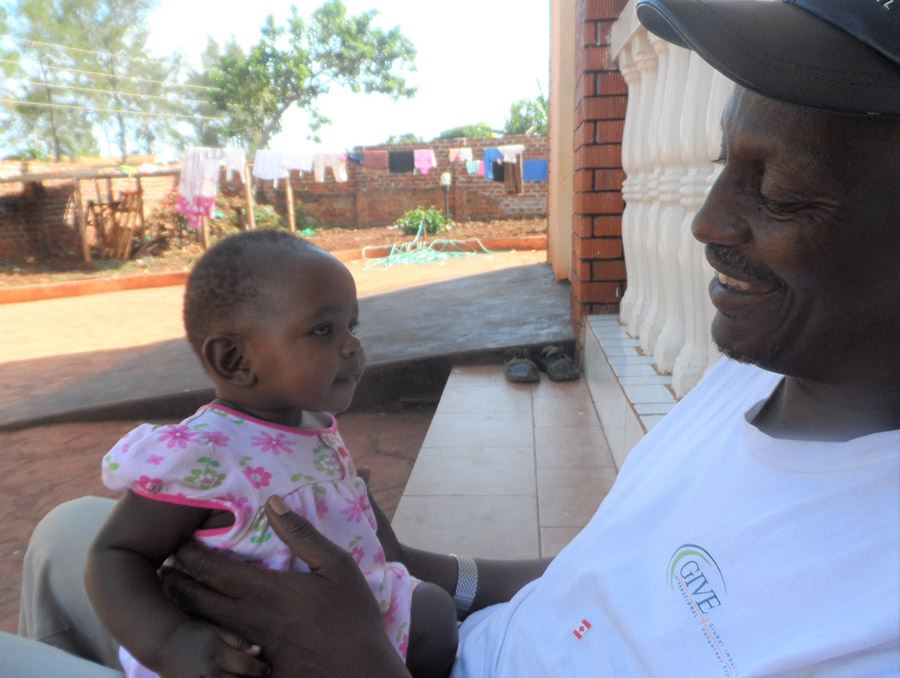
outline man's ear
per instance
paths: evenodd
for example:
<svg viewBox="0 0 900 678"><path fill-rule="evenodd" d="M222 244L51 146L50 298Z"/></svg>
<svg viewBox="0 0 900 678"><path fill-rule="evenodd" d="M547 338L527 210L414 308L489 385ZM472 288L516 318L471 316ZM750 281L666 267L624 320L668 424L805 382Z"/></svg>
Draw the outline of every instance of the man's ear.
<svg viewBox="0 0 900 678"><path fill-rule="evenodd" d="M225 383L240 387L250 387L256 383L256 377L250 365L243 352L243 338L235 334L214 334L207 337L202 347L202 354L204 365L210 373Z"/></svg>

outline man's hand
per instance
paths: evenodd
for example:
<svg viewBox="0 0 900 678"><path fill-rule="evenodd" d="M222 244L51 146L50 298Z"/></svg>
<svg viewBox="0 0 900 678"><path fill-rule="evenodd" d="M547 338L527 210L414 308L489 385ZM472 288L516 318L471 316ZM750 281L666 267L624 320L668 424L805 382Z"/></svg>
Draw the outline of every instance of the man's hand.
<svg viewBox="0 0 900 678"><path fill-rule="evenodd" d="M261 677L269 675L269 666L259 659L260 648L245 641L233 633L199 621L190 620L176 627L159 649L159 663L153 669L166 678L197 678L201 676L240 676Z"/></svg>
<svg viewBox="0 0 900 678"><path fill-rule="evenodd" d="M185 571L168 570L163 577L164 586L171 597L183 610L252 639L262 647L262 656L271 667L273 676L348 678L410 676L403 662L391 645L383 629L377 604L353 558L316 531L309 522L290 511L278 495L269 499L267 511L271 526L297 557L309 564L310 573L267 571L239 562L223 554L208 551L194 542L186 543L175 554Z"/></svg>

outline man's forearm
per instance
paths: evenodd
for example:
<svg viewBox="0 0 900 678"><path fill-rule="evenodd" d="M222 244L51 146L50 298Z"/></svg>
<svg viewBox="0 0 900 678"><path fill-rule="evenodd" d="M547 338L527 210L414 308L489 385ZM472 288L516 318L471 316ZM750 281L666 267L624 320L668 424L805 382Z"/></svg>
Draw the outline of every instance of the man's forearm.
<svg viewBox="0 0 900 678"><path fill-rule="evenodd" d="M470 612L497 603L507 601L526 584L541 576L551 559L517 560L499 560L477 559L478 573L478 585L476 594ZM458 572L457 561L449 555L439 554L404 546L402 560L413 576L439 585L453 595L456 588Z"/></svg>

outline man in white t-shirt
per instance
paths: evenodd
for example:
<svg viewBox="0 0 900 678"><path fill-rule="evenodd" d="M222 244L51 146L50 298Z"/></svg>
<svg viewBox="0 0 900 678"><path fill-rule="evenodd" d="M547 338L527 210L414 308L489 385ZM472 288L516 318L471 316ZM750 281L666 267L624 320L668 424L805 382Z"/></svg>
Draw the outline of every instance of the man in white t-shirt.
<svg viewBox="0 0 900 678"><path fill-rule="evenodd" d="M709 290L716 309L713 336L727 357L631 452L615 486L587 527L554 561L499 562L428 553L401 546L383 520L379 532L389 558L404 561L413 574L440 584L455 595L465 620L453 676L710 675L900 675L900 273L900 9L887 0L800 0L782 3L732 0L637 0L638 16L652 32L694 50L739 85L723 116L723 170L692 227L716 273ZM187 543L177 554L187 573L168 572L164 584L184 608L258 642L277 676L408 676L381 630L377 610L352 560L273 499L268 505L273 527L311 567L312 574L263 573ZM54 619L61 645L102 660L108 648L87 620L72 621L78 586L60 584L59 551L47 535L96 528L83 506L50 514L32 542L29 579L48 583L29 593L31 636L54 635L45 620ZM7 637L21 663L52 667L61 675L102 675L100 667L42 652ZM66 592L48 606L48 590Z"/></svg>

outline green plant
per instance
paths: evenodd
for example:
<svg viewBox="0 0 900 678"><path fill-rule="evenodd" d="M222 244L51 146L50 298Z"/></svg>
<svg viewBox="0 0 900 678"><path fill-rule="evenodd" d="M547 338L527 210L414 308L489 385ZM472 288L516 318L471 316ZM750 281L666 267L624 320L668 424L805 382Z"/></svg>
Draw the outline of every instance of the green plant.
<svg viewBox="0 0 900 678"><path fill-rule="evenodd" d="M284 224L280 216L273 206L269 205L257 205L254 209L255 224L257 229L274 229L283 228Z"/></svg>
<svg viewBox="0 0 900 678"><path fill-rule="evenodd" d="M449 221L439 210L432 206L428 208L419 207L409 211L395 221L394 226L400 229L404 234L411 235L417 234L423 222L425 230L428 234L434 234L450 230Z"/></svg>
<svg viewBox="0 0 900 678"><path fill-rule="evenodd" d="M309 214L307 212L303 204L296 204L294 209L296 227L298 231L302 231L306 229L319 229L321 226L318 221Z"/></svg>

